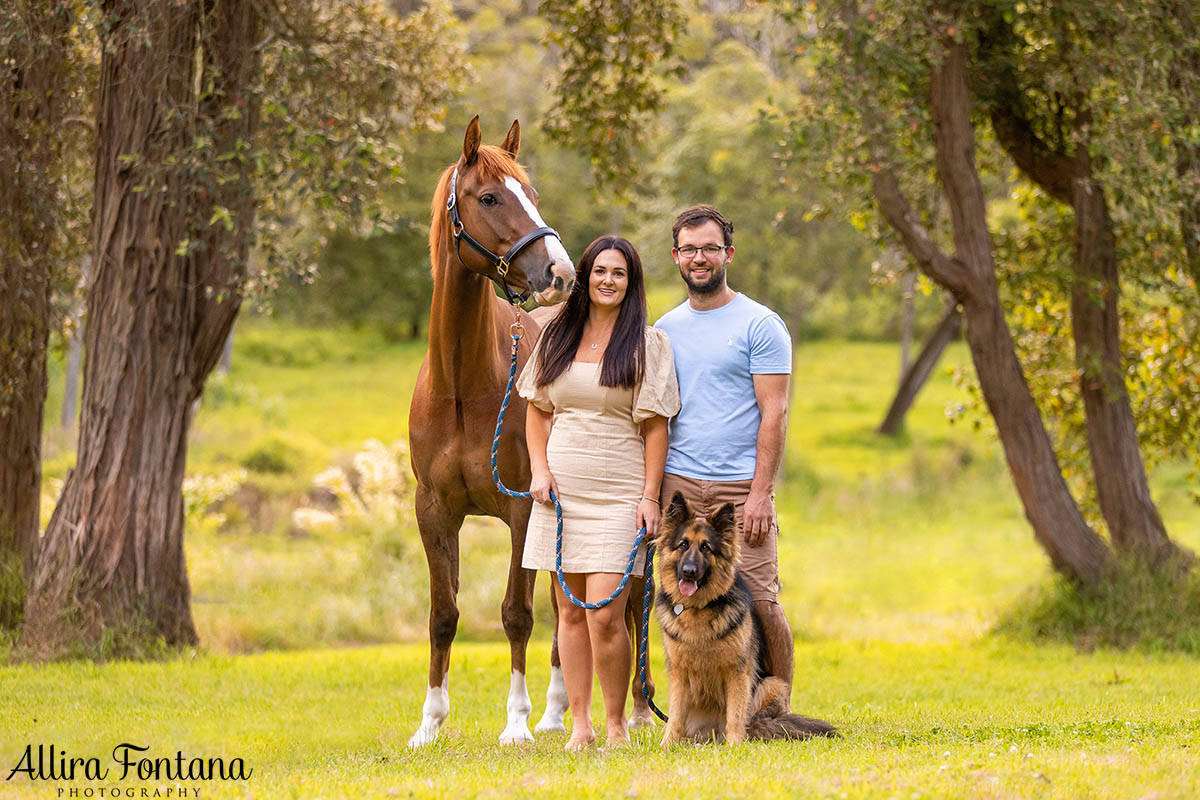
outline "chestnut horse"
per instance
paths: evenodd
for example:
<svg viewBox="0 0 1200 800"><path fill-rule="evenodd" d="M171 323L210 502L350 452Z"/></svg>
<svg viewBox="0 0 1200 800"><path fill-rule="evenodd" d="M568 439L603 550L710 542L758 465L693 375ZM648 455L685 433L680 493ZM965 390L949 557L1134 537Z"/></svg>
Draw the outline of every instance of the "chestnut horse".
<svg viewBox="0 0 1200 800"><path fill-rule="evenodd" d="M531 293L543 307L563 302L576 281L576 271L557 234L546 227L537 209L537 194L516 158L520 144L520 125L515 120L500 147L482 145L478 115L467 126L461 158L444 171L433 199L429 245L434 282L429 328L429 348L418 375L409 417L411 463L416 479L416 515L430 574L430 670L421 723L408 742L412 748L433 742L449 710L448 677L450 651L458 622L459 532L466 514L493 516L508 524L512 545L506 591L502 605L502 625L510 645L511 672L506 725L499 739L503 745L533 740L528 725L531 706L526 683L526 649L533 625L532 600L536 572L520 567L532 501L507 497L495 488L490 469L490 450L510 364L512 322L519 321L526 331L519 344L518 370L523 368L540 329L537 319L496 296L491 281L499 282L512 299L520 292ZM509 407L499 449L499 472L509 487L527 487L531 476L525 440L525 402L515 396ZM546 710L537 730L561 730L568 701L554 644ZM651 724L650 712L639 691L635 691L631 725ZM641 617L629 602L626 625L640 627ZM641 599L642 580L631 582L633 596ZM554 312L540 309L534 315L543 322Z"/></svg>
<svg viewBox="0 0 1200 800"><path fill-rule="evenodd" d="M410 747L432 743L449 710L448 679L450 649L458 623L459 531L466 514L494 516L509 525L512 549L501 620L511 648L511 676L502 744L533 740L527 724L531 708L526 683L526 649L533 625L532 598L535 573L520 567L531 501L506 497L496 490L490 470L490 450L496 417L506 385L511 347L510 324L519 319L528 333L520 341L519 366L525 363L539 327L528 314L496 297L491 281L502 278L518 291L532 291L540 303L555 304L567 298L575 280L575 269L557 234L540 236L514 255L504 274L476 246L503 254L530 233L546 227L536 208L537 196L524 169L515 161L520 142L520 124L514 122L500 148L482 144L477 115L467 127L461 158L443 173L433 200L430 249L434 286L429 326L429 350L421 366L412 401L409 421L411 462L417 482L415 502L419 530L429 566L431 601L429 624L431 651L428 687L420 725L409 741ZM515 401L510 407L499 451L499 472L512 486L527 486L531 475L524 437L526 404ZM566 701L559 677L557 727L561 728ZM453 197L459 219L452 222L448 201ZM455 234L471 236L461 248Z"/></svg>

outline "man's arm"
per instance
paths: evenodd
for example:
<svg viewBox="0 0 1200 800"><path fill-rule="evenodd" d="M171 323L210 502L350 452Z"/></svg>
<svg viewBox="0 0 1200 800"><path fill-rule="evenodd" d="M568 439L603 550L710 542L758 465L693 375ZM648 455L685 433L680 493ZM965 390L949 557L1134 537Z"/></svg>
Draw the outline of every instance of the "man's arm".
<svg viewBox="0 0 1200 800"><path fill-rule="evenodd" d="M752 380L761 418L757 436L755 473L743 512L743 529L746 542L751 547L760 546L765 540L776 514L771 499L776 474L781 461L785 442L790 374L755 374Z"/></svg>

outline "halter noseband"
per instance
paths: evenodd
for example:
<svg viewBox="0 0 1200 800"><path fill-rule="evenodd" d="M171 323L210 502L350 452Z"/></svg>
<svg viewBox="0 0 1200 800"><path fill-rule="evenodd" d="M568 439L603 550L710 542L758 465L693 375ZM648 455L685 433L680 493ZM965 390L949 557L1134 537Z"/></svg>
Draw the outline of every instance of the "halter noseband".
<svg viewBox="0 0 1200 800"><path fill-rule="evenodd" d="M561 242L561 238L555 230L545 226L537 228L525 234L502 256L495 254L466 232L458 212L457 201L457 181L458 169L455 165L451 180L446 208L450 216L452 232L454 237L456 254L465 267L461 254L460 245L464 241L495 268L499 275L499 284L512 305L522 305L532 294L528 291L517 294L507 285L506 276L512 262L527 246L544 237L552 236Z"/></svg>

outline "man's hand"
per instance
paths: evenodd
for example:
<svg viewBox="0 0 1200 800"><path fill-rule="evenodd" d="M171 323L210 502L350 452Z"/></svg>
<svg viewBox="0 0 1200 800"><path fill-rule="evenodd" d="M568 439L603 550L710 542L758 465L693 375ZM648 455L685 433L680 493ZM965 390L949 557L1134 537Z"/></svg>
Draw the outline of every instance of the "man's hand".
<svg viewBox="0 0 1200 800"><path fill-rule="evenodd" d="M759 547L764 543L775 520L775 511L770 494L766 492L757 492L752 489L743 507L742 522L745 542L751 547Z"/></svg>

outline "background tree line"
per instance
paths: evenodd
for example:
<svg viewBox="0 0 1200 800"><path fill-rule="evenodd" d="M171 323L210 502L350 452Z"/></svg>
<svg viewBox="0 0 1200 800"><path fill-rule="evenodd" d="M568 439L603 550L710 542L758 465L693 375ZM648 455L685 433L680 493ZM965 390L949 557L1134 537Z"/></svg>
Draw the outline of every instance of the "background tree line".
<svg viewBox="0 0 1200 800"><path fill-rule="evenodd" d="M739 256L734 284L781 311L794 334L879 335L900 323L896 294L871 292L871 279L917 286L919 329L945 333L960 311L975 368L970 416L995 427L1033 532L1058 571L1082 585L1104 586L1118 556L1174 576L1191 562L1165 530L1150 494L1146 465L1198 455L1200 138L1195 117L1198 57L1195 9L1173 0L1099 8L1079 0L793 4L643 0L570 0L385 8L377 3L19 0L0 11L0 186L3 190L0 338L0 624L21 629L28 651L46 656L105 638L194 642L182 545L181 482L191 414L246 297L300 319L380 326L396 337L419 335L430 286L423 241L433 178L457 149L441 123L478 112L497 126L514 116L542 124L522 148L543 197L545 215L575 253L602 231L624 231L641 246L654 280L675 283L667 233L674 211L696 201L716 202L736 221ZM49 338L66 321L85 252L90 260L82 328L86 354L77 462L44 535L38 537L39 454Z"/></svg>

